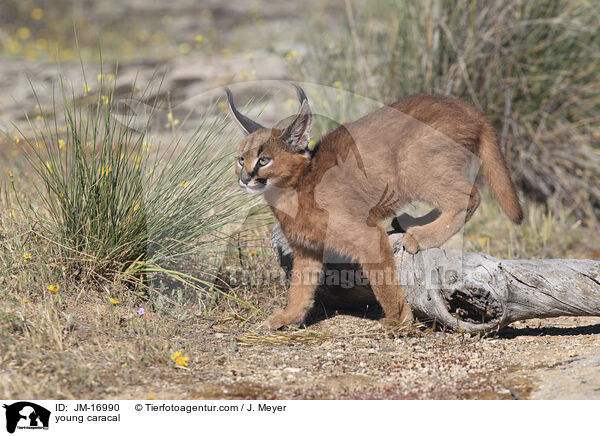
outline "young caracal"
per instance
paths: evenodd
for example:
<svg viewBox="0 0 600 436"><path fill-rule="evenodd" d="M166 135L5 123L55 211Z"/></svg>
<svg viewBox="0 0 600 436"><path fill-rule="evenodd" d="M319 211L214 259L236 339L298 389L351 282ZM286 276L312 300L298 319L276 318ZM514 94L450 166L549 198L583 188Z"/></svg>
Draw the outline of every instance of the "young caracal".
<svg viewBox="0 0 600 436"><path fill-rule="evenodd" d="M423 200L439 210L439 217L429 224L408 228L403 238L404 248L411 253L441 245L460 229L472 215L480 202L478 190L465 174L475 155L480 159L484 175L501 207L512 221L519 223L522 219L522 211L493 127L480 111L457 99L425 95L410 96L327 133L314 147L309 147L312 115L304 90L295 86L302 106L298 114L286 128L266 128L242 114L235 108L231 91L226 90L230 109L234 118L246 135L239 147L236 169L240 186L254 194L263 194L279 222L293 252L294 262L287 307L276 311L267 319L267 326L273 329L302 323L313 302L316 284L313 278L321 273L328 256L342 255L359 263L385 313L384 324L407 324L413 319L397 276L393 252L386 232L379 224L381 219L392 216L409 200Z"/></svg>

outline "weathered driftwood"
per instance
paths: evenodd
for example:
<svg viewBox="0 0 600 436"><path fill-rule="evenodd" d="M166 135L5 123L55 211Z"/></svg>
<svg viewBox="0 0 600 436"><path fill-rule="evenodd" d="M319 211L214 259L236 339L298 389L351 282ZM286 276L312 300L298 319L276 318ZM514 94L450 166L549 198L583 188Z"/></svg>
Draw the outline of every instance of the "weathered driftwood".
<svg viewBox="0 0 600 436"><path fill-rule="evenodd" d="M482 254L435 248L412 255L403 251L401 243L402 234L392 234L389 239L394 248L400 280L403 286L408 304L418 318L433 321L451 329L469 332L484 332L498 329L518 320L564 316L600 316L600 262L591 260L557 259L503 260ZM323 284L317 293L325 304L347 308L363 306L375 302L368 286L339 287ZM276 226L273 233L273 245L283 268L289 270L293 263L291 251L280 229ZM343 265L327 265L325 270L352 268L357 269L357 265L347 264Z"/></svg>

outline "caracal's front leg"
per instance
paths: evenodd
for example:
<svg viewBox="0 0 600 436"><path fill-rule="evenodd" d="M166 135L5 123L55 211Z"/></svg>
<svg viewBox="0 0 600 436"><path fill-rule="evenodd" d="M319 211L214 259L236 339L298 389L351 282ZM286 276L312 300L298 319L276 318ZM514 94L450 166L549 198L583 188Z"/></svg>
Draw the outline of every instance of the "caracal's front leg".
<svg viewBox="0 0 600 436"><path fill-rule="evenodd" d="M278 329L284 326L299 326L304 320L307 313L313 304L315 291L323 268L322 256L318 255L317 253L302 249L293 249L294 261L290 287L288 293L288 303L286 309L277 309L266 321L266 326L271 329Z"/></svg>

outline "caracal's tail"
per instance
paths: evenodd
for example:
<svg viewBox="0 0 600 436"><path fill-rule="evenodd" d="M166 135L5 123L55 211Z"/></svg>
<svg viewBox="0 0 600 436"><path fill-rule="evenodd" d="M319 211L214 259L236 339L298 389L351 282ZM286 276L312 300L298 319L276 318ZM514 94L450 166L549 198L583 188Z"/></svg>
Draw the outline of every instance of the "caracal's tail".
<svg viewBox="0 0 600 436"><path fill-rule="evenodd" d="M520 223L523 218L523 212L513 183L504 157L499 147L496 133L494 128L487 121L483 123L482 133L480 137L479 156L482 162L483 173L490 186L492 192L503 210L514 223Z"/></svg>

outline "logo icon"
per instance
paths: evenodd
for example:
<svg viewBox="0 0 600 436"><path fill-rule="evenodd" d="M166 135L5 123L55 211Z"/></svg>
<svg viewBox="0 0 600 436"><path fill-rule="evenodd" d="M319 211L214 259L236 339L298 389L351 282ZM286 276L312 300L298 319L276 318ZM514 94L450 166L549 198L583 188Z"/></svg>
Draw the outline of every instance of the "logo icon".
<svg viewBox="0 0 600 436"><path fill-rule="evenodd" d="M31 402L22 401L7 405L2 405L6 410L6 428L9 433L14 433L17 428L22 429L48 429L51 412L43 407Z"/></svg>

